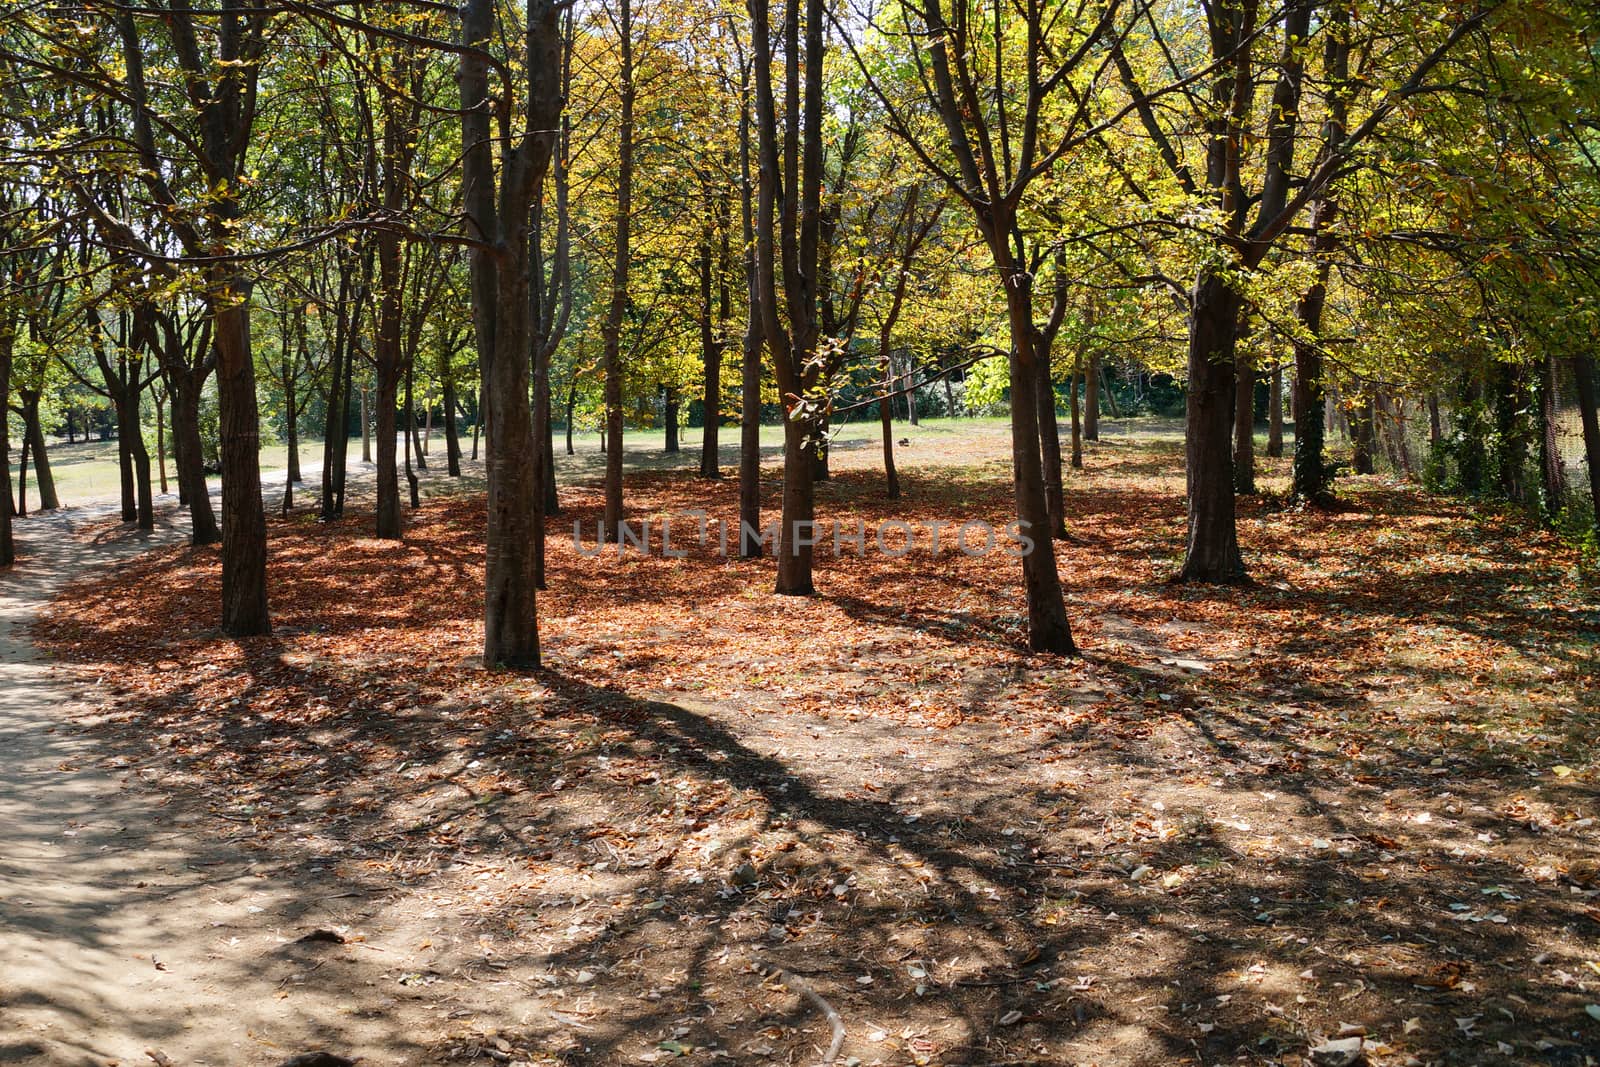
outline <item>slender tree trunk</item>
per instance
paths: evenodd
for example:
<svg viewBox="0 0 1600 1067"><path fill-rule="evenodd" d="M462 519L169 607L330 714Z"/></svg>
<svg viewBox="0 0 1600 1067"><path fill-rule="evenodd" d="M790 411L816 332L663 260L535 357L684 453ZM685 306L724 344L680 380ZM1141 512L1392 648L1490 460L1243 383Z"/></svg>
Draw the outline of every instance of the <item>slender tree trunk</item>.
<svg viewBox="0 0 1600 1067"><path fill-rule="evenodd" d="M614 220L614 249L609 310L602 330L604 342L604 391L607 457L604 491L605 498L603 528L599 539L620 541L623 520L623 412L622 403L621 330L628 301L633 173L634 104L636 92L633 75L632 12L630 0L618 0L619 15L618 30L621 50L619 138L617 184Z"/></svg>
<svg viewBox="0 0 1600 1067"><path fill-rule="evenodd" d="M1540 461L1544 507L1547 515L1554 517L1563 510L1567 493L1565 476L1557 436L1557 429L1559 413L1556 383L1556 357L1547 355L1541 365L1539 419L1540 443Z"/></svg>
<svg viewBox="0 0 1600 1067"><path fill-rule="evenodd" d="M1118 419L1122 417L1117 401L1115 392L1111 385L1111 374L1102 358L1100 375L1104 397L1112 417Z"/></svg>
<svg viewBox="0 0 1600 1067"><path fill-rule="evenodd" d="M117 391L115 399L118 410L120 450L124 459L124 522L136 522L138 529L149 531L154 529L150 463L148 451L140 431L137 384L138 373L134 370Z"/></svg>
<svg viewBox="0 0 1600 1067"><path fill-rule="evenodd" d="M123 383L107 381L108 386L112 391L112 399L118 415L118 460L121 506L121 520L125 523L137 522L138 514L131 442L128 426L126 398L122 395L124 390Z"/></svg>
<svg viewBox="0 0 1600 1067"><path fill-rule="evenodd" d="M26 427L30 439L32 460L36 477L37 494L39 498L37 512L50 512L58 509L60 505L46 446L46 439L42 428L41 395L36 391L19 391L24 399Z"/></svg>
<svg viewBox="0 0 1600 1067"><path fill-rule="evenodd" d="M169 492L169 484L167 468L166 427L166 405L164 397L155 397L157 444L157 466L159 475L160 493L165 497Z"/></svg>
<svg viewBox="0 0 1600 1067"><path fill-rule="evenodd" d="M1591 502L1597 530L1600 530L1600 415L1597 411L1597 384L1594 357L1586 353L1579 353L1573 360L1583 436Z"/></svg>
<svg viewBox="0 0 1600 1067"><path fill-rule="evenodd" d="M1099 350L1095 348L1089 355L1087 371L1085 375L1085 390L1082 435L1084 440L1098 442L1099 436L1101 357ZM1074 467L1081 467L1081 463L1074 463Z"/></svg>
<svg viewBox="0 0 1600 1067"><path fill-rule="evenodd" d="M1033 651L1075 655L1077 651L1071 633L1050 533L1054 525L1046 504L1038 416L1041 409L1037 391L1040 374L1033 346L1034 332L1031 280L1024 272L1011 269L1009 260L995 255L1006 292L1011 339L1010 363L1012 444L1016 510L1019 532L1030 540L1021 544L1030 647ZM1003 227L998 242L1003 250L1009 227Z"/></svg>
<svg viewBox="0 0 1600 1067"><path fill-rule="evenodd" d="M1281 360L1274 360L1269 383L1269 431L1266 455L1272 458L1280 458L1283 453L1283 369Z"/></svg>
<svg viewBox="0 0 1600 1067"><path fill-rule="evenodd" d="M401 334L403 323L401 297L401 253L398 235L380 231L376 238L379 275L377 332L374 345L376 380L376 440L377 450L375 536L380 539L397 540L401 538L401 523L397 445L396 409L403 361ZM363 388L363 423L365 432L366 392ZM413 413L408 405L406 416L408 422L414 423ZM406 432L409 458L411 436L409 426Z"/></svg>
<svg viewBox="0 0 1600 1067"><path fill-rule="evenodd" d="M413 510L420 508L419 481L412 462L415 445L415 437L408 434L405 461L405 477L408 485L410 505ZM415 422L410 416L413 410L414 396L413 390L414 380L413 361L408 359L405 372L404 401L409 421Z"/></svg>
<svg viewBox="0 0 1600 1067"><path fill-rule="evenodd" d="M541 398L539 406L542 414L542 448L544 511L545 516L557 516L561 513L558 489L555 475L552 403L546 366L545 382L538 393Z"/></svg>
<svg viewBox="0 0 1600 1067"><path fill-rule="evenodd" d="M891 500L899 499L902 494L894 459L893 418L892 396L895 380L893 374L889 332L886 327L880 334L879 349L879 364L883 385L883 396L878 405L880 421L886 483L886 497Z"/></svg>
<svg viewBox="0 0 1600 1067"><path fill-rule="evenodd" d="M22 412L24 423L19 459L17 494L15 513L16 517L26 517L28 513L27 502L27 475L31 454L31 435L28 431L26 412Z"/></svg>
<svg viewBox="0 0 1600 1067"><path fill-rule="evenodd" d="M485 415L484 393L480 387L477 406L473 423L471 459L476 462L479 457L479 449L480 433Z"/></svg>
<svg viewBox="0 0 1600 1067"><path fill-rule="evenodd" d="M454 376L448 374L444 376L443 391L444 425L448 476L460 478L462 474L461 466L462 452L457 423L457 399Z"/></svg>
<svg viewBox="0 0 1600 1067"><path fill-rule="evenodd" d="M721 362L723 345L716 333L713 321L713 228L709 220L703 230L700 251L700 336L702 363L702 391L703 437L698 477L710 479L720 479L719 436L721 417Z"/></svg>
<svg viewBox="0 0 1600 1067"><path fill-rule="evenodd" d="M1191 296L1186 413L1186 437L1188 528L1185 559L1178 578L1184 581L1237 582L1247 577L1237 540L1232 447L1234 384L1234 360L1240 299L1219 274L1207 268L1200 273Z"/></svg>
<svg viewBox="0 0 1600 1067"><path fill-rule="evenodd" d="M201 546L219 543L222 539L222 532L212 505L204 468L203 447L199 424L200 372L175 375L171 381L174 455L180 492L191 514L191 545Z"/></svg>
<svg viewBox="0 0 1600 1067"><path fill-rule="evenodd" d="M1438 396L1436 392L1429 392L1427 399L1427 405L1429 417L1429 437L1430 449L1438 447L1443 437L1442 424Z"/></svg>
<svg viewBox="0 0 1600 1067"><path fill-rule="evenodd" d="M1235 493L1241 495L1255 495L1255 481L1254 426L1255 377L1253 361L1246 354L1236 354L1236 374L1234 402L1234 445L1233 464Z"/></svg>
<svg viewBox="0 0 1600 1067"><path fill-rule="evenodd" d="M215 282L218 293L211 306L217 357L217 388L220 406L222 481L222 632L233 637L261 636L270 632L266 566L267 554L265 520L259 469L259 423L251 348L248 300L242 298L249 288L235 277L221 277Z"/></svg>
<svg viewBox="0 0 1600 1067"><path fill-rule="evenodd" d="M574 440L574 421L576 397L576 373L569 384L565 408L565 437L566 455L575 455Z"/></svg>
<svg viewBox="0 0 1600 1067"><path fill-rule="evenodd" d="M679 435L680 406L676 387L669 385L663 388L663 399L665 438L665 451L671 455L680 452Z"/></svg>
<svg viewBox="0 0 1600 1067"><path fill-rule="evenodd" d="M1373 387L1364 385L1357 392L1355 403L1350 407L1348 417L1351 428L1353 472L1358 475L1370 475L1375 473L1376 420L1375 415L1376 404Z"/></svg>
<svg viewBox="0 0 1600 1067"><path fill-rule="evenodd" d="M1081 470L1083 466L1083 413L1080 404L1079 383L1082 378L1081 367L1081 356L1077 356L1069 378L1069 399L1071 430L1071 441L1070 462L1073 469ZM1064 536L1064 526L1058 531L1057 536ZM1049 468L1047 464L1046 473L1048 478ZM1047 499L1049 487L1047 482Z"/></svg>
<svg viewBox="0 0 1600 1067"><path fill-rule="evenodd" d="M364 381L361 386L361 403L360 407L362 442L362 462L369 464L373 462L371 439L372 424L369 412L369 386ZM391 446L390 455L394 452Z"/></svg>
<svg viewBox="0 0 1600 1067"><path fill-rule="evenodd" d="M0 534L0 568L13 566L16 558L13 530L13 501L11 484L9 427L11 376L16 333L16 322L12 312L0 310L0 352L0 491Z"/></svg>
<svg viewBox="0 0 1600 1067"><path fill-rule="evenodd" d="M295 376L287 366L284 380L286 437L287 441L287 483L298 484L303 481L299 452L298 419L300 414L297 401Z"/></svg>
<svg viewBox="0 0 1600 1067"><path fill-rule="evenodd" d="M1033 341L1033 357L1027 365L1032 367L1036 376L1033 388L1037 409L1035 426L1040 439L1043 482L1049 526L1049 536L1054 539L1065 539L1066 533L1062 459L1057 404L1049 351L1037 341ZM1076 409L1075 381L1071 405Z"/></svg>
<svg viewBox="0 0 1600 1067"><path fill-rule="evenodd" d="M1323 414L1327 404L1320 339L1329 273L1328 262L1319 260L1313 282L1297 303L1296 317L1305 334L1294 341L1294 405L1295 435L1293 461L1293 499L1317 506L1325 506L1331 502L1332 494L1325 456L1326 423ZM1325 200L1313 204L1311 209L1312 245L1314 251L1331 251L1335 241L1325 233L1332 220L1333 205Z"/></svg>

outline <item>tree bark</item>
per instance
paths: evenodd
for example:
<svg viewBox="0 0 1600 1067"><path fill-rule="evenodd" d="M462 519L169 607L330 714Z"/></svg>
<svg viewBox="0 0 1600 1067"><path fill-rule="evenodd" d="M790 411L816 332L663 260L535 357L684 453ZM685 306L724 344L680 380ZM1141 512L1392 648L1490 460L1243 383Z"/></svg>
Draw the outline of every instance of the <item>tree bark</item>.
<svg viewBox="0 0 1600 1067"><path fill-rule="evenodd" d="M604 490L605 504L600 540L620 541L623 521L623 411L622 404L621 331L628 302L632 200L635 85L633 75L632 10L630 0L618 0L618 30L621 54L618 176L614 218L614 247L609 308L602 330L604 345L604 393L607 449Z"/></svg>
<svg viewBox="0 0 1600 1067"><path fill-rule="evenodd" d="M670 454L677 454L680 450L679 436L680 406L676 386L668 385L663 388L663 417L665 432L665 451Z"/></svg>
<svg viewBox="0 0 1600 1067"><path fill-rule="evenodd" d="M1591 501L1596 528L1600 531L1600 415L1597 411L1597 388L1594 358L1591 354L1581 353L1573 358Z"/></svg>
<svg viewBox="0 0 1600 1067"><path fill-rule="evenodd" d="M1071 427L1071 443L1070 462L1074 469L1081 470L1083 466L1083 415L1079 393L1079 382L1082 378L1081 369L1081 355L1075 357L1074 365L1069 376L1069 400ZM1065 529L1064 525L1056 531L1056 536L1064 538ZM1050 469L1046 458L1046 476L1048 480ZM1049 499L1050 488L1047 480L1047 502ZM1052 507L1052 522L1056 513Z"/></svg>
<svg viewBox="0 0 1600 1067"><path fill-rule="evenodd" d="M1048 534L1053 539L1064 539L1066 535L1063 468L1056 394L1048 349L1036 337L1031 341L1032 357L1027 365L1035 371L1034 394L1037 407L1036 424L1040 442L1045 499L1049 525ZM1076 384L1073 380L1071 404L1075 412L1077 408ZM1074 464L1081 467L1081 448Z"/></svg>
<svg viewBox="0 0 1600 1067"><path fill-rule="evenodd" d="M1268 403L1269 431L1266 451L1267 457L1280 458L1283 453L1283 432L1284 428L1283 409L1283 368L1281 360L1274 360L1269 383L1269 398Z"/></svg>
<svg viewBox="0 0 1600 1067"><path fill-rule="evenodd" d="M16 321L13 313L8 310L0 310L0 567L11 567L16 560L13 527L13 502L10 469L9 415L10 411L11 374L16 333Z"/></svg>
<svg viewBox="0 0 1600 1067"><path fill-rule="evenodd" d="M702 412L703 424L702 445L698 477L710 479L721 479L718 444L721 416L721 372L722 344L716 333L713 317L713 225L709 218L703 228L699 264L700 302L700 337L702 364Z"/></svg>
<svg viewBox="0 0 1600 1067"><path fill-rule="evenodd" d="M1567 493L1566 479L1559 448L1557 433L1559 414L1556 381L1556 362L1554 356L1547 355L1541 364L1539 417L1540 443L1540 461L1544 508L1547 515L1553 517L1563 510Z"/></svg>
<svg viewBox="0 0 1600 1067"><path fill-rule="evenodd" d="M1240 298L1218 273L1203 268L1191 294L1186 411L1186 439L1188 526L1185 559L1178 579L1214 583L1240 582L1247 577L1237 540L1232 448L1232 416L1234 384L1234 359Z"/></svg>
<svg viewBox="0 0 1600 1067"><path fill-rule="evenodd" d="M42 428L41 395L38 390L18 390L24 402L24 413L39 500L36 512L48 512L57 510L60 506Z"/></svg>
<svg viewBox="0 0 1600 1067"><path fill-rule="evenodd" d="M174 456L180 492L189 510L191 521L191 544L195 547L219 543L222 539L222 531L213 508L204 468L203 449L199 423L199 404L202 385L199 372L180 372L171 377Z"/></svg>
<svg viewBox="0 0 1600 1067"><path fill-rule="evenodd" d="M377 449L375 535L378 539L397 540L401 538L401 518L397 448L396 410L403 361L401 333L403 326L401 284L402 260L398 234L381 230L376 236L378 271L378 304L377 329L373 347L376 383L376 424L375 433ZM408 468L411 449L410 426L406 428ZM413 413L408 405L406 415L408 423L414 423ZM363 416L364 430L366 392L363 388Z"/></svg>
<svg viewBox="0 0 1600 1067"><path fill-rule="evenodd" d="M1094 349L1090 352L1085 380L1085 392L1082 434L1084 440L1099 442L1100 387L1102 366L1099 349ZM1081 467L1081 463L1076 463L1074 467Z"/></svg>
<svg viewBox="0 0 1600 1067"><path fill-rule="evenodd" d="M209 300L217 352L217 388L220 408L222 483L222 631L230 637L261 636L270 632L267 591L265 518L259 471L259 422L250 336L248 284L236 277L221 275L212 279L213 290Z"/></svg>
<svg viewBox="0 0 1600 1067"><path fill-rule="evenodd" d="M459 478L462 474L461 464L462 452L457 422L457 402L456 387L453 374L447 373L443 376L443 398L445 438L447 461L447 472L449 476Z"/></svg>
<svg viewBox="0 0 1600 1067"><path fill-rule="evenodd" d="M1241 495L1255 495L1254 415L1255 379L1253 362L1247 355L1239 354L1236 358L1234 409L1234 447L1233 464L1235 493Z"/></svg>

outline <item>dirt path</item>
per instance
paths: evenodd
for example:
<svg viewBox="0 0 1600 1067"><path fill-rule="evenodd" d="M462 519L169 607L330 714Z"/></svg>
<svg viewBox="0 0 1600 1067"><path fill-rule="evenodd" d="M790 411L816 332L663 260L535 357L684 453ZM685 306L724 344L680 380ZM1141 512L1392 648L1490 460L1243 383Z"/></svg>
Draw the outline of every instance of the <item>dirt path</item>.
<svg viewBox="0 0 1600 1067"><path fill-rule="evenodd" d="M111 514L103 508L81 508L29 519L19 525L20 566L0 578L0 808L0 1064L99 1065L161 1062L150 1049L180 1064L270 1064L309 1048L394 1047L394 1038L362 1018L361 1006L341 997L287 999L282 990L319 959L353 955L355 946L292 944L305 925L348 917L330 911L349 900L308 901L254 864L247 841L219 836L220 821L200 820L164 807L154 791L128 787L131 777L100 757L92 740L71 724L85 681L116 691L115 678L79 680L39 659L25 629L62 583L83 570L183 536L169 522L149 536L120 531L94 538L84 528ZM375 961L354 958L345 967L345 982L357 988L372 982Z"/></svg>

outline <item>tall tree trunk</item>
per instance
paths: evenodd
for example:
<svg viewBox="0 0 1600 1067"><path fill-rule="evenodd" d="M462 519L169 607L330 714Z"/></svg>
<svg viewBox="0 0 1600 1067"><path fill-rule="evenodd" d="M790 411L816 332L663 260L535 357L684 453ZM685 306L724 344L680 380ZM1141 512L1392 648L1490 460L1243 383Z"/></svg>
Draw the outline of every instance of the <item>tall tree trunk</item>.
<svg viewBox="0 0 1600 1067"><path fill-rule="evenodd" d="M138 515L131 443L128 427L127 407L121 382L108 381L107 385L112 390L112 399L118 415L118 464L122 523L135 523Z"/></svg>
<svg viewBox="0 0 1600 1067"><path fill-rule="evenodd" d="M1586 353L1580 353L1573 358L1591 501L1596 528L1600 531L1600 415L1597 410L1597 395L1600 391L1597 387L1594 357Z"/></svg>
<svg viewBox="0 0 1600 1067"><path fill-rule="evenodd" d="M153 395L156 415L157 449L157 464L161 496L166 496L169 492L169 483L167 469L166 426L166 408L165 397Z"/></svg>
<svg viewBox="0 0 1600 1067"><path fill-rule="evenodd" d="M474 415L472 440L471 459L476 462L479 457L479 450L480 434L485 416L484 392L480 386L477 405Z"/></svg>
<svg viewBox="0 0 1600 1067"><path fill-rule="evenodd" d="M462 452L457 422L457 399L454 375L445 373L443 383L444 426L448 476L460 478L462 474L461 466Z"/></svg>
<svg viewBox="0 0 1600 1067"><path fill-rule="evenodd" d="M0 567L10 567L16 562L13 528L13 515L14 505L11 486L9 429L11 374L16 333L16 321L13 313L7 310L0 310Z"/></svg>
<svg viewBox="0 0 1600 1067"><path fill-rule="evenodd" d="M24 420L22 443L19 454L19 465L15 516L26 517L28 512L27 503L27 476L31 453L31 435L28 431L26 413L22 412Z"/></svg>
<svg viewBox="0 0 1600 1067"><path fill-rule="evenodd" d="M699 262L700 302L700 337L702 364L702 408L703 426L702 445L698 477L717 480L721 477L718 442L721 417L721 363L723 346L713 322L713 227L709 217L703 228Z"/></svg>
<svg viewBox="0 0 1600 1067"><path fill-rule="evenodd" d="M1253 361L1248 355L1241 353L1236 356L1236 374L1234 404L1234 447L1233 464L1235 492L1240 495L1255 495L1255 481L1254 426L1255 377Z"/></svg>
<svg viewBox="0 0 1600 1067"><path fill-rule="evenodd" d="M574 440L574 421L576 397L576 373L569 384L565 408L565 437L566 455L575 455Z"/></svg>
<svg viewBox="0 0 1600 1067"><path fill-rule="evenodd" d="M360 406L362 445L362 462L370 465L373 461L371 441L372 423L369 408L369 383L363 382L361 386L361 399Z"/></svg>
<svg viewBox="0 0 1600 1067"><path fill-rule="evenodd" d="M1187 366L1186 439L1188 526L1185 559L1178 578L1183 581L1238 582L1247 575L1237 541L1232 445L1234 385L1234 359L1240 299L1218 272L1203 268L1192 292Z"/></svg>
<svg viewBox="0 0 1600 1067"><path fill-rule="evenodd" d="M894 390L894 378L889 347L889 340L886 329L880 337L880 372L882 376L883 396L878 404L886 485L886 498L892 500L900 499L901 489L894 459L893 419L892 398Z"/></svg>
<svg viewBox="0 0 1600 1067"><path fill-rule="evenodd" d="M1053 523L1046 503L1038 415L1041 408L1037 390L1040 377L1037 356L1033 349L1034 335L1031 278L1002 258L1010 227L1003 227L998 242L991 236L990 246L1001 245L995 257L1007 298L1011 343L1010 361L1012 445L1016 512L1020 533L1033 543L1021 545L1030 648L1034 651L1074 655L1077 651L1072 637L1051 538Z"/></svg>
<svg viewBox="0 0 1600 1067"><path fill-rule="evenodd" d="M1348 417L1350 423L1352 444L1352 471L1358 475L1372 475L1375 471L1375 403L1373 387L1364 384L1358 388L1354 404L1350 408Z"/></svg>
<svg viewBox="0 0 1600 1067"><path fill-rule="evenodd" d="M1556 380L1556 357L1547 355L1541 365L1539 419L1540 441L1540 460L1543 502L1546 515L1554 517L1564 509L1567 489L1557 435L1559 413Z"/></svg>
<svg viewBox="0 0 1600 1067"><path fill-rule="evenodd" d="M60 506L46 446L46 439L42 427L41 404L41 394L34 390L18 390L23 397L27 432L29 436L39 504L35 511L46 512L57 510Z"/></svg>
<svg viewBox="0 0 1600 1067"><path fill-rule="evenodd" d="M1100 388L1102 365L1102 358L1098 348L1090 351L1087 371L1085 375L1085 391L1082 436L1084 440L1099 442Z"/></svg>
<svg viewBox="0 0 1600 1067"><path fill-rule="evenodd" d="M287 444L286 480L290 485L303 482L299 453L298 419L300 414L297 401L295 375L291 364L286 363L284 370L285 424Z"/></svg>
<svg viewBox="0 0 1600 1067"><path fill-rule="evenodd" d="M1049 526L1049 536L1053 539L1064 539L1066 535L1062 458L1057 403L1049 352L1036 338L1032 343L1033 357L1029 364L1035 371L1034 394L1037 406L1036 425L1040 440L1044 489ZM1076 384L1074 380L1072 406L1076 409Z"/></svg>
<svg viewBox="0 0 1600 1067"><path fill-rule="evenodd" d="M380 539L397 540L401 538L401 522L397 444L396 410L403 361L401 333L403 326L401 291L402 260L398 234L381 231L376 236L379 280L377 331L374 344L376 387L376 440L377 450L375 536ZM414 423L413 413L408 405L406 416L409 423ZM408 457L410 450L410 427L406 430ZM366 392L363 388L364 417Z"/></svg>
<svg viewBox="0 0 1600 1067"><path fill-rule="evenodd" d="M119 423L119 450L125 459L124 468L124 509L123 522L134 521L139 529L148 531L154 528L150 462L149 455L140 430L138 384L138 371L134 370L117 390L115 398Z"/></svg>
<svg viewBox="0 0 1600 1067"><path fill-rule="evenodd" d="M405 477L408 485L410 505L413 510L420 509L419 480L412 463L415 448L415 437L408 435L405 459ZM413 409L414 397L413 387L414 383L414 361L407 360L405 375L404 398L405 408L408 413L408 420Z"/></svg>
<svg viewBox="0 0 1600 1067"><path fill-rule="evenodd" d="M1269 430L1266 454L1272 458L1280 458L1283 453L1283 368L1281 360L1274 359L1269 384L1269 397L1268 404Z"/></svg>
<svg viewBox="0 0 1600 1067"><path fill-rule="evenodd" d="M1071 440L1070 463L1074 469L1081 470L1083 466L1083 413L1080 405L1079 384L1081 377L1081 355L1075 357L1073 368L1069 376L1069 399L1071 430ZM1056 536L1065 536L1064 524ZM1047 464L1046 475L1048 479L1049 469ZM1047 500L1049 492L1049 487L1047 482Z"/></svg>
<svg viewBox="0 0 1600 1067"><path fill-rule="evenodd" d="M222 531L213 508L204 468L204 454L199 422L199 406L203 372L184 372L171 379L174 456L181 496L185 501L191 517L191 545L198 546L216 544L222 540Z"/></svg>
<svg viewBox="0 0 1600 1067"><path fill-rule="evenodd" d="M220 411L222 482L222 631L231 637L261 636L270 632L266 567L267 553L265 519L259 471L259 423L250 335L248 285L238 278L224 275L212 280L216 290L210 306L217 354L217 387Z"/></svg>
<svg viewBox="0 0 1600 1067"><path fill-rule="evenodd" d="M633 172L634 105L636 92L633 75L632 12L630 0L618 0L618 30L621 52L619 137L617 185L614 219L614 248L609 309L602 329L604 344L604 392L607 453L604 490L604 517L599 539L620 541L623 520L623 413L622 402L621 331L628 302Z"/></svg>
<svg viewBox="0 0 1600 1067"><path fill-rule="evenodd" d="M1332 501L1332 493L1325 455L1326 422L1323 416L1328 401L1324 380L1323 355L1320 340L1330 268L1326 259L1319 256L1312 283L1296 304L1296 318L1303 332L1293 341L1295 429L1292 494L1294 499L1316 506L1325 506ZM1331 201L1320 200L1311 207L1312 249L1314 253L1332 252L1336 241L1328 233L1335 210Z"/></svg>
<svg viewBox="0 0 1600 1067"><path fill-rule="evenodd" d="M677 454L680 450L679 436L680 406L676 386L668 385L663 388L663 404L665 436L665 451L670 454Z"/></svg>

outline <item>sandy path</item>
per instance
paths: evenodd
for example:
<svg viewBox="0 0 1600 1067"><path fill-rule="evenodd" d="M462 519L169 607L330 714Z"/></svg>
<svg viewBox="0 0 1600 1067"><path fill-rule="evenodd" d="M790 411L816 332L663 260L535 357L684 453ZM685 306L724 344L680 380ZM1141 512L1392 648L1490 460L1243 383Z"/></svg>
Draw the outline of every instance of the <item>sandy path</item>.
<svg viewBox="0 0 1600 1067"><path fill-rule="evenodd" d="M151 1064L155 1049L177 1064L272 1064L310 1047L367 1052L366 1064L415 1061L382 1013L338 994L345 989L376 995L382 970L381 949L291 944L307 928L352 919L351 901L301 897L294 882L254 863L247 833L228 839L223 822L180 813L120 769L105 765L92 739L72 725L76 694L114 679L76 679L40 661L24 629L62 584L85 569L182 537L185 531L166 523L154 533L117 532L89 540L82 527L113 512L99 507L72 509L19 522L19 566L0 576L0 1023L0 1064L63 1065ZM323 962L334 964L341 980L314 996L292 995L298 976Z"/></svg>

